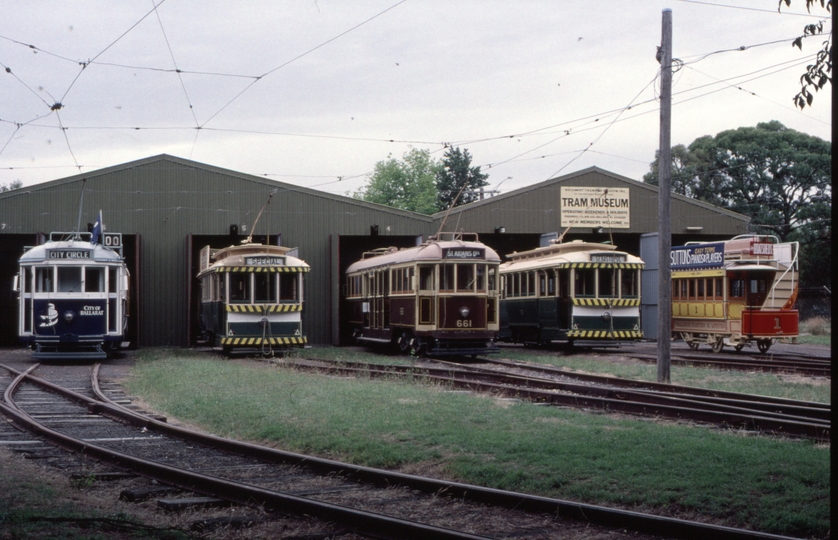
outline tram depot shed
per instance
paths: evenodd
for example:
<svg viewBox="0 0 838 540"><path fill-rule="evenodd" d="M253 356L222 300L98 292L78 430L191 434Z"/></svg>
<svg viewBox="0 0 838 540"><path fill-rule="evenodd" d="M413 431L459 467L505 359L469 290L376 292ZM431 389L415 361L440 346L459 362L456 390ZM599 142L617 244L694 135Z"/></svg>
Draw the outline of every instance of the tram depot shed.
<svg viewBox="0 0 838 540"><path fill-rule="evenodd" d="M345 269L366 251L386 246L411 247L441 230L476 232L481 240L502 255L534 248L564 233L564 240L611 241L624 251L640 254L641 235L657 231L657 187L593 167L429 216L318 191L167 155L160 155L10 191L0 194L0 284L4 309L0 310L0 346L18 346L16 294L11 290L17 262L25 247L40 244L53 231L89 230L101 209L106 233L122 233L122 251L131 272L131 305L127 338L133 346L190 346L198 335L199 286L197 279L200 249L207 245L220 249L246 239L262 206L266 207L253 230L253 241L299 248L297 255L312 267L306 278L303 328L310 344L346 344L349 338L341 332L341 292ZM678 195L672 195L672 245L691 240L719 240L748 232L749 217Z"/></svg>

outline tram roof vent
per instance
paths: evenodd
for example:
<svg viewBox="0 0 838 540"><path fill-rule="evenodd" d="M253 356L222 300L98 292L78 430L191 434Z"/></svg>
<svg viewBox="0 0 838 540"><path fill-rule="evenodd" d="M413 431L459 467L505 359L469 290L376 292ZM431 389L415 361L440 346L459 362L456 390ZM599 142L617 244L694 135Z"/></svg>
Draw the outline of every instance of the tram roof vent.
<svg viewBox="0 0 838 540"><path fill-rule="evenodd" d="M370 251L364 252L362 256L362 260L394 252L398 251L398 248L391 246L392 247L378 248Z"/></svg>

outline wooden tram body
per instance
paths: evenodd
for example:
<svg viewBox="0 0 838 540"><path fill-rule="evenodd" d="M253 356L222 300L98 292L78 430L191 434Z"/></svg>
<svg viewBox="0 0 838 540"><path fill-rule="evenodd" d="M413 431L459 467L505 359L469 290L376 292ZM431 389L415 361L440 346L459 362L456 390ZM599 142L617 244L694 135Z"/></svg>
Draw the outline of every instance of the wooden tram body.
<svg viewBox="0 0 838 540"><path fill-rule="evenodd" d="M794 308L798 290L798 242L780 243L775 236L741 235L725 242L693 243L671 248L672 290L672 330L675 337L681 337L694 351L702 343L708 344L714 352L720 352L725 345L732 346L738 351L753 341L764 354L776 340L795 341L798 334L798 312Z"/></svg>
<svg viewBox="0 0 838 540"><path fill-rule="evenodd" d="M52 232L47 243L27 249L19 260L19 273L16 277L14 289L19 295L19 338L33 350L33 357L40 359L105 359L120 347L125 337L129 305L129 272L121 254L108 247L90 242L90 233L68 233Z"/></svg>
<svg viewBox="0 0 838 540"><path fill-rule="evenodd" d="M201 284L200 326L204 339L212 346L222 346L225 353L257 351L267 354L279 349L304 346L308 341L303 333L301 318L304 300L304 274L311 269L306 262L288 254L291 248L249 243L216 250L207 245L201 250L199 279Z"/></svg>
<svg viewBox="0 0 838 540"><path fill-rule="evenodd" d="M532 250L508 255L510 261L500 266L502 288L500 340L526 344L541 345L556 341L575 343L585 342L603 345L640 339L643 335L640 326L640 271L645 264L640 258L618 250L611 244L590 243L576 240L568 243L557 243Z"/></svg>
<svg viewBox="0 0 838 540"><path fill-rule="evenodd" d="M367 253L347 268L345 297L348 308L348 322L357 341L372 343L390 343L402 351L417 355L474 355L498 352L494 342L498 326L498 282L497 273L500 259L496 252L480 242L475 233L441 233L419 246L401 249L386 248Z"/></svg>

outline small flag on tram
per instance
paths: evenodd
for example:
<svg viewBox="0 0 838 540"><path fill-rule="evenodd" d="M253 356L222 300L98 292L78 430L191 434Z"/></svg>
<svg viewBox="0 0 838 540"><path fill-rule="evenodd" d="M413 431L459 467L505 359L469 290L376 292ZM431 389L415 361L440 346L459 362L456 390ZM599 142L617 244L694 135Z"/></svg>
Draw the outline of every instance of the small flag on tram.
<svg viewBox="0 0 838 540"><path fill-rule="evenodd" d="M100 208L100 210L98 218L93 227L91 240L91 244L96 244L101 234L103 229L102 222L102 212Z"/></svg>

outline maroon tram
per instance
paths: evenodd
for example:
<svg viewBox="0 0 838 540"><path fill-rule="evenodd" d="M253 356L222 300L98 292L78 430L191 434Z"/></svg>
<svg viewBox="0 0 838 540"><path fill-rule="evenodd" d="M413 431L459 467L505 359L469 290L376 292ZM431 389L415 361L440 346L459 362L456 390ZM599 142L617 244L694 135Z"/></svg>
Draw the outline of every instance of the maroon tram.
<svg viewBox="0 0 838 540"><path fill-rule="evenodd" d="M498 326L498 267L501 260L494 250L479 241L476 233L441 233L418 246L400 249L384 248L366 253L363 258L347 267L345 296L349 309L348 322L357 341L369 343L390 343L401 351L417 355L474 355L498 352L494 342Z"/></svg>

